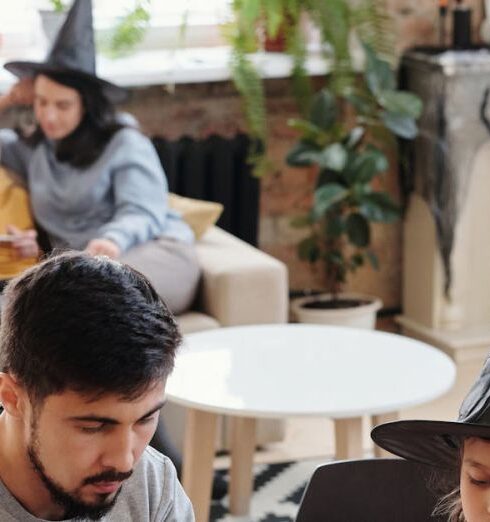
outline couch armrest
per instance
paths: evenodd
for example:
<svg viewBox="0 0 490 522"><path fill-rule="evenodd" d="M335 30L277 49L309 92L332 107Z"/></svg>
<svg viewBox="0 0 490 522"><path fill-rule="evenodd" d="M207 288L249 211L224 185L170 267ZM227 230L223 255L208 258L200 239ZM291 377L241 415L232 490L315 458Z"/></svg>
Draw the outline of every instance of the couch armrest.
<svg viewBox="0 0 490 522"><path fill-rule="evenodd" d="M286 266L278 260L216 227L212 227L196 244L198 257L202 268L202 281L200 299L200 309L215 318L223 326L250 324L280 323L287 322L288 306L288 276Z"/></svg>

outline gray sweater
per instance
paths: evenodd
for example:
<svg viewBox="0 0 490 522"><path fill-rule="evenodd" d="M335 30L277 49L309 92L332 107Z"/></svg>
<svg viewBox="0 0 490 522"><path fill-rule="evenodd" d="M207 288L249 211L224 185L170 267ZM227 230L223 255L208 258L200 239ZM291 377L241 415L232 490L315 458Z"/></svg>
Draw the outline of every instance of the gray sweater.
<svg viewBox="0 0 490 522"><path fill-rule="evenodd" d="M21 141L14 131L7 129L0 130L0 163L16 172L28 191L34 216L39 225L46 231L53 247L82 250L92 238L106 238L115 242L123 251L157 237L164 236L191 244L194 239L192 231L177 212L172 211L167 205L168 185L159 160L151 141L135 129L127 127L117 131L97 161L87 168L79 169L57 161L52 141L44 140L32 149Z"/></svg>
<svg viewBox="0 0 490 522"><path fill-rule="evenodd" d="M132 476L123 484L121 492L113 509L100 522L194 522L194 517L192 507L190 502L177 479L175 469L170 460L159 453L151 447L147 447L136 467ZM33 516L23 508L0 481L0 522L40 522L44 520Z"/></svg>

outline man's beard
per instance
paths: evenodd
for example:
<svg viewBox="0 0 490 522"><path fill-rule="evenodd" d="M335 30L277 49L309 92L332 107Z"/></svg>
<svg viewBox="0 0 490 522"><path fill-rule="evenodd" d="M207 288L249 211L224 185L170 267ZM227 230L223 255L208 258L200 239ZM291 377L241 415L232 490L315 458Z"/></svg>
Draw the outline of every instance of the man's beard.
<svg viewBox="0 0 490 522"><path fill-rule="evenodd" d="M38 444L36 425L35 421L31 427L31 440L27 450L28 456L36 472L49 492L53 501L64 509L64 518L69 519L87 519L95 521L99 520L113 508L121 491L121 487L111 499L112 493L97 494L98 500L92 503L82 501L76 493L71 493L67 491L46 473L44 466L41 461L37 450ZM104 481L111 482L117 482L126 480L133 472L120 473L114 470L109 470L85 479L81 485L91 484Z"/></svg>

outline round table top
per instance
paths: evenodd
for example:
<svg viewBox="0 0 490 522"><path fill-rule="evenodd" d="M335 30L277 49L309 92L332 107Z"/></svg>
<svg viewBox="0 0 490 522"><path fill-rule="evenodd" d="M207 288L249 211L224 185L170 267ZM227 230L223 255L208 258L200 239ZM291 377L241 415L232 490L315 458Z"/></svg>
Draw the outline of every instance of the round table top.
<svg viewBox="0 0 490 522"><path fill-rule="evenodd" d="M407 337L369 330L305 324L282 324L245 326L222 328L186 335L183 348L178 352L175 368L167 383L167 397L173 402L197 409L216 413L255 417L313 416L324 415L333 418L344 418L393 412L432 400L448 391L455 380L455 366L451 359L438 349Z"/></svg>

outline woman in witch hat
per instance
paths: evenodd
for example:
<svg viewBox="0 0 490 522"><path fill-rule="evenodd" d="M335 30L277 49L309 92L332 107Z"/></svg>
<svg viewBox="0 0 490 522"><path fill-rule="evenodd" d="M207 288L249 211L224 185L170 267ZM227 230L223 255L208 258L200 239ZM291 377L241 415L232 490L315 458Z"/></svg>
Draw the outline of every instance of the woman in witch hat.
<svg viewBox="0 0 490 522"><path fill-rule="evenodd" d="M394 454L413 461L432 466L448 489L436 509L437 514L448 516L448 522L481 522L490 521L490 358L487 358L481 374L462 403L457 421L453 422L422 420L408 420L392 422L380 425L374 428L371 435L376 444Z"/></svg>
<svg viewBox="0 0 490 522"><path fill-rule="evenodd" d="M15 172L27 189L34 217L44 240L34 230L22 231L12 228L13 246L21 257L30 257L38 252L40 242L43 247L84 250L122 260L146 275L175 314L189 307L193 299L200 275L194 248L194 236L189 226L167 206L167 182L158 157L150 141L115 111L115 104L126 99L127 91L96 76L91 0L75 0L46 60L42 62L17 61L6 63L5 68L20 79L10 92L0 98L0 109L17 104L33 104L37 129L26 139L9 130L0 131L0 163Z"/></svg>
<svg viewBox="0 0 490 522"><path fill-rule="evenodd" d="M174 313L179 313L189 307L194 297L200 274L194 248L194 234L178 214L169 209L167 203L167 182L158 157L150 141L115 112L115 104L125 100L127 91L98 77L96 72L91 0L75 0L46 60L40 63L20 61L6 63L5 68L19 78L19 82L6 94L0 98L0 111L10 106L32 104L37 126L27 139L8 129L0 130L0 164L15 172L28 192L37 230L21 230L11 227L12 245L20 257L32 257L54 248L84 250L95 255L100 254L119 259L145 274ZM169 441L161 422L153 444L172 459L180 469L180 457Z"/></svg>

